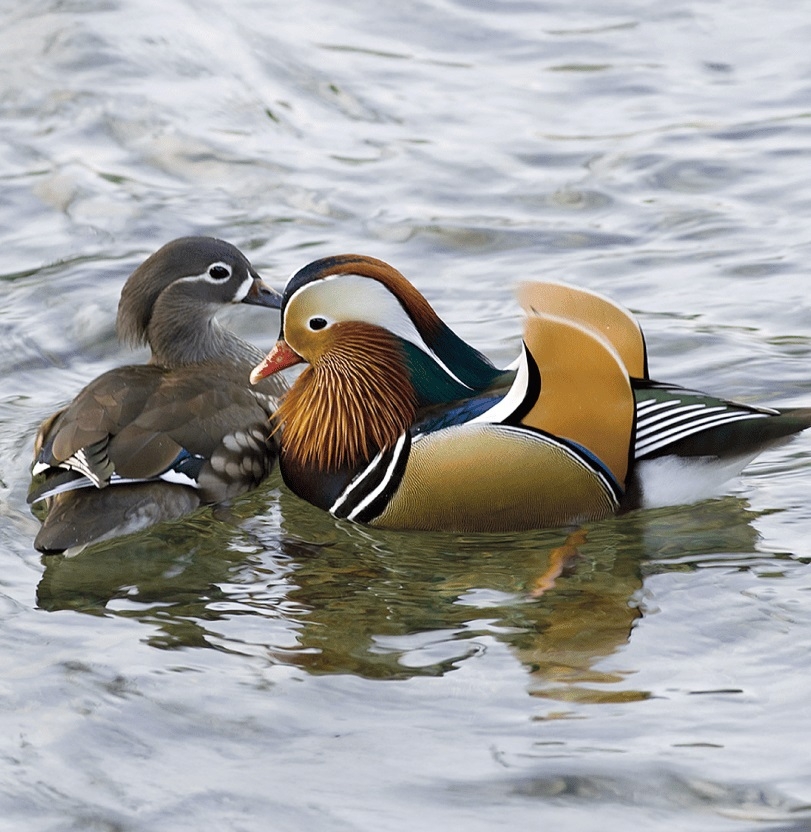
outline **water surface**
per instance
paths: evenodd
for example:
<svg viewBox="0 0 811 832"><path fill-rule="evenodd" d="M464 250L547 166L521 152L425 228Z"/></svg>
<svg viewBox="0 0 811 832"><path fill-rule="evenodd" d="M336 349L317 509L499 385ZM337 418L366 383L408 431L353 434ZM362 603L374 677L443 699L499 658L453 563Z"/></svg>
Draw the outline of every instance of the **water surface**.
<svg viewBox="0 0 811 832"><path fill-rule="evenodd" d="M754 403L811 404L811 324L806 273L811 249L811 21L804 3L685 3L371 2L43 0L0 10L0 226L3 238L0 375L0 830L366 830L527 828L692 830L807 829L811 823L809 652L811 648L811 439L803 438L765 455L716 499L693 506L632 514L573 530L514 535L423 535L373 531L330 519L288 494L277 478L234 504L67 558L40 558L30 545L38 525L24 503L37 424L105 368L144 358L116 344L113 319L123 279L145 256L176 235L215 234L240 245L271 284L318 256L354 250L386 259L408 275L461 335L503 364L517 353L520 322L510 285L533 276L561 279L609 294L634 310L647 332L653 375ZM274 341L279 319L263 310L238 309L229 324L262 347Z"/></svg>

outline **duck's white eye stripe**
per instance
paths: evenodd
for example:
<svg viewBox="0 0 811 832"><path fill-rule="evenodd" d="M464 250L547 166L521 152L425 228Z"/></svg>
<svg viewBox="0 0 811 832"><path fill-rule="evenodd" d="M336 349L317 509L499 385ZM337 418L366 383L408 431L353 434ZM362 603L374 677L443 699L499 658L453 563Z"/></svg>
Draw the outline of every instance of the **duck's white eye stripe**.
<svg viewBox="0 0 811 832"><path fill-rule="evenodd" d="M329 276L302 286L287 299L283 326L287 327L287 318L299 299L312 298L311 304L317 305L317 317L326 317L321 314L322 309L329 309L332 317L327 322L356 321L365 322L385 329L417 347L439 365L445 373L464 387L472 388L460 380L424 341L410 317L399 301L385 285L375 280L352 274L338 274Z"/></svg>
<svg viewBox="0 0 811 832"><path fill-rule="evenodd" d="M243 282L235 292L233 300L236 302L241 302L248 294L253 284L253 278L249 273Z"/></svg>
<svg viewBox="0 0 811 832"><path fill-rule="evenodd" d="M223 285L232 275L232 269L227 263L217 262L209 266L205 271L200 274L187 276L179 279L175 282L195 282L199 281L208 283L212 285ZM239 288L237 294L244 289L244 293L246 294L252 282L252 277L248 275L245 282Z"/></svg>

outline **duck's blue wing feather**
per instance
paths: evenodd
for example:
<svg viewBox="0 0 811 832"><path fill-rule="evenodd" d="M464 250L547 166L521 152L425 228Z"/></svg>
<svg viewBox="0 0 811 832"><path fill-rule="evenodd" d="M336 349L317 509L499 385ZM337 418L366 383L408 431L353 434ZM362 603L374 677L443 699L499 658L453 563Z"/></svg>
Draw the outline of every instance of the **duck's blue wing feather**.
<svg viewBox="0 0 811 832"><path fill-rule="evenodd" d="M422 435L446 428L464 424L478 417L497 404L504 398L504 391L497 394L477 396L469 399L464 399L439 409L432 409L423 414L421 418L416 421L411 430L412 436Z"/></svg>

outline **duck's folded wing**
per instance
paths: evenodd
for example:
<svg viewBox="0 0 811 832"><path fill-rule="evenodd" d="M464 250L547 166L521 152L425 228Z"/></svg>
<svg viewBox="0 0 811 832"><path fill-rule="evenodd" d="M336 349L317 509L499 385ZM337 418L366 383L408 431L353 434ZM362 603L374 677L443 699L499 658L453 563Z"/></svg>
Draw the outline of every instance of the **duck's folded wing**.
<svg viewBox="0 0 811 832"><path fill-rule="evenodd" d="M163 371L156 367L121 367L104 374L84 388L69 405L41 424L35 443L35 459L32 471L34 477L43 474L53 475L60 474L60 482L83 479L97 487L104 487L115 472L116 466L109 454L109 440L140 413L151 395L161 382ZM42 489L36 487L29 500L41 499L43 495L33 496Z"/></svg>
<svg viewBox="0 0 811 832"><path fill-rule="evenodd" d="M545 314L573 322L593 332L609 343L618 354L628 373L633 378L648 379L647 350L643 333L637 320L629 311L615 302L594 292L577 287L551 282L526 282L519 285L517 295L521 304L528 313Z"/></svg>
<svg viewBox="0 0 811 832"><path fill-rule="evenodd" d="M258 484L268 473L275 455L270 443L268 420L275 402L245 383L241 375L213 373L211 368L201 368L194 372L177 373L167 378L153 395L147 408L111 442L111 454L121 475L133 477L155 476L144 466L143 453L133 454L133 450L140 442L155 456L170 455L176 447L193 459L201 462L194 474L194 485L203 491L203 500L209 502L225 499ZM186 460L181 475L191 474L191 460Z"/></svg>
<svg viewBox="0 0 811 832"><path fill-rule="evenodd" d="M537 313L531 307L525 323L523 351L518 363L515 379L508 393L495 406L470 421L495 422L537 430L563 440L584 451L606 469L622 490L628 472L630 447L635 421L635 400L628 373L617 351L601 334L574 321Z"/></svg>
<svg viewBox="0 0 811 832"><path fill-rule="evenodd" d="M511 418L528 427L537 429L569 441L586 449L606 466L622 488L628 472L630 443L634 431L635 403L628 373L622 360L612 344L595 331L571 320L529 313L525 326L526 386L525 400Z"/></svg>
<svg viewBox="0 0 811 832"><path fill-rule="evenodd" d="M634 457L637 462L667 456L719 458L733 458L756 453L811 426L811 408L778 409L758 407L730 401L675 385L652 382L634 382L637 417Z"/></svg>
<svg viewBox="0 0 811 832"><path fill-rule="evenodd" d="M205 501L218 501L258 483L267 473L273 458L267 443L268 405L239 378L231 378L210 367L172 372L153 367L132 367L110 372L89 386L52 423L44 425L34 469L35 485L29 495L29 502L85 486L101 487L157 479L203 489ZM44 482L35 481L38 474L44 474Z"/></svg>

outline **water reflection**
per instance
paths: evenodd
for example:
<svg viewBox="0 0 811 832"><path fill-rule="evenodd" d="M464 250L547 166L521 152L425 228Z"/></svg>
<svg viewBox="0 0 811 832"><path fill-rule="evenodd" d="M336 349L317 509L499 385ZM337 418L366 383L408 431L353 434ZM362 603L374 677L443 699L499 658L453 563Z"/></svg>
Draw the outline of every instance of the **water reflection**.
<svg viewBox="0 0 811 832"><path fill-rule="evenodd" d="M644 604L643 582L648 573L719 563L761 561L752 512L743 500L727 498L680 510L633 513L582 529L495 535L422 534L378 531L334 520L287 494L274 491L242 498L227 515L203 511L186 520L92 547L74 558L48 557L38 591L38 606L48 610L71 609L89 614L131 617L149 626L148 642L162 648L207 647L265 657L272 662L290 663L317 674L346 673L381 679L446 674L496 640L507 645L526 670L531 694L566 701L627 701L646 697L648 692L629 690L623 673L602 670L599 663L625 645Z"/></svg>
<svg viewBox="0 0 811 832"><path fill-rule="evenodd" d="M808 829L809 804L786 795L777 789L749 784L728 784L716 778L689 777L658 767L633 770L632 781L627 775L622 777L607 769L591 773L556 771L529 776L525 775L455 787L453 796L454 800L497 800L515 796L546 807L550 804L570 808L576 805L591 805L594 811L604 811L611 806L627 806L639 810L641 804L665 816L671 813L700 812L707 818L710 808L731 820L767 824L772 832L801 832ZM672 815L672 828L678 828L676 816ZM770 825L782 821L785 825L778 827Z"/></svg>

